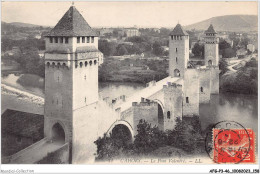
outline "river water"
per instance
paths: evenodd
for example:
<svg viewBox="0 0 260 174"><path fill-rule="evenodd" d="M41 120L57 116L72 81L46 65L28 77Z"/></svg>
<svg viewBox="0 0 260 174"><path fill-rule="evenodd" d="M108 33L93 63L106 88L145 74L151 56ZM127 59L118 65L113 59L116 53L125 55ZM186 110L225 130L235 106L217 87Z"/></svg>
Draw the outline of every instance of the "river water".
<svg viewBox="0 0 260 174"><path fill-rule="evenodd" d="M200 104L200 117L203 131L209 124L213 124L225 120L235 121L241 124L246 128L252 128L257 135L258 127L257 128L258 119L258 112L257 97L253 96L234 94L221 94L217 95L212 95L210 104ZM131 83L125 83L109 82L103 83L99 83L99 93L103 96L101 97L106 97L115 98L121 95L131 96L132 94L139 91L145 87L145 84ZM22 90L29 91L40 96L44 96L44 93L42 89L33 87L23 86L16 82L19 77L14 75L15 74L11 74L6 77L2 77L2 83L4 83Z"/></svg>

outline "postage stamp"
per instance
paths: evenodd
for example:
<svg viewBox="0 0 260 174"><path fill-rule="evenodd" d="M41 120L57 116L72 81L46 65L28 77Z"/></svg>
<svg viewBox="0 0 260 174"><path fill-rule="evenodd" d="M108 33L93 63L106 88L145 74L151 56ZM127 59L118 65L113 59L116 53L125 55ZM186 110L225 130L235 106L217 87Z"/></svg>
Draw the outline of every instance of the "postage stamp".
<svg viewBox="0 0 260 174"><path fill-rule="evenodd" d="M214 148L213 150L214 162L219 163L254 163L255 161L255 135L252 129L214 129L213 132L213 144Z"/></svg>

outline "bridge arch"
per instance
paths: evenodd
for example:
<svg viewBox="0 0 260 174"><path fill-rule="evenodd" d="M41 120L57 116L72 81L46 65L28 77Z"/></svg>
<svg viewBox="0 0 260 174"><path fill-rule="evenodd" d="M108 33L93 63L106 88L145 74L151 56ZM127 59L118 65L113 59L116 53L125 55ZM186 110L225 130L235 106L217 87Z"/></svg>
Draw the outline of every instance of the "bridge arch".
<svg viewBox="0 0 260 174"><path fill-rule="evenodd" d="M161 130L163 130L164 126L164 112L165 114L164 108L164 104L158 99L153 99L152 101L157 103L158 105L158 111L157 115L158 121L158 128Z"/></svg>
<svg viewBox="0 0 260 174"><path fill-rule="evenodd" d="M132 127L129 122L122 120L118 120L114 122L110 127L106 134L109 135L117 137L117 136L121 136L123 133L125 136L125 137L124 141L128 141L125 143L128 143L133 142L134 138L134 132Z"/></svg>

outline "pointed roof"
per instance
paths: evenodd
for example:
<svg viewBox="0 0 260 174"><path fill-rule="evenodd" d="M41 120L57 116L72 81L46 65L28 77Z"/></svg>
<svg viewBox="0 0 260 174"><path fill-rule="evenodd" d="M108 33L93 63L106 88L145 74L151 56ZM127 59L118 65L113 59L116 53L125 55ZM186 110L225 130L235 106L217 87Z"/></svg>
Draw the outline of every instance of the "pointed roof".
<svg viewBox="0 0 260 174"><path fill-rule="evenodd" d="M89 25L77 9L73 6L72 5L69 9L59 21L56 25L46 36L66 36L70 37L77 36L98 36L98 35Z"/></svg>
<svg viewBox="0 0 260 174"><path fill-rule="evenodd" d="M206 33L213 34L217 34L215 30L214 29L213 25L211 23L209 27L205 32Z"/></svg>
<svg viewBox="0 0 260 174"><path fill-rule="evenodd" d="M176 26L170 34L171 35L173 35L184 36L189 34L184 30L180 24L177 24Z"/></svg>

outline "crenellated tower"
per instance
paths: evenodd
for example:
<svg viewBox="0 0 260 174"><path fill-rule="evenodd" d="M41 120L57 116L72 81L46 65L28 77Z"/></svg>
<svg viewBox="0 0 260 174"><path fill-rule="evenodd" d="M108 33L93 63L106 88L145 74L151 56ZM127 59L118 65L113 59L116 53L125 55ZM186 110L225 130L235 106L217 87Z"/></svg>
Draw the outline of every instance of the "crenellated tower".
<svg viewBox="0 0 260 174"><path fill-rule="evenodd" d="M180 24L177 24L176 26L170 34L169 39L169 75L172 77L179 77L183 78L184 76L185 70L187 69L187 65L189 60L189 37L188 33L184 30Z"/></svg>
<svg viewBox="0 0 260 174"><path fill-rule="evenodd" d="M216 34L217 34L214 29L212 23L207 30L205 32L205 38L204 36L205 46L204 52L205 58L205 65L208 66L218 66L219 64L219 47L218 42L219 44L219 39Z"/></svg>
<svg viewBox="0 0 260 174"><path fill-rule="evenodd" d="M205 56L205 64L210 70L210 93L213 94L219 94L219 38L217 37L217 33L214 29L213 25L211 24L207 30L205 32L205 39L204 37L205 42L205 46L204 50Z"/></svg>
<svg viewBox="0 0 260 174"><path fill-rule="evenodd" d="M82 152L76 149L79 143L78 139L82 139L81 135L91 131L95 131L97 127L95 120L91 115L90 112L94 113L98 99L98 65L103 62L103 54L98 49L98 34L93 30L74 6L71 6L53 29L45 37L46 48L45 57L45 125L44 130L45 136L53 141L57 139L62 140L66 143L70 143L72 152ZM91 126L88 124L94 124ZM85 126L83 130L83 125Z"/></svg>

